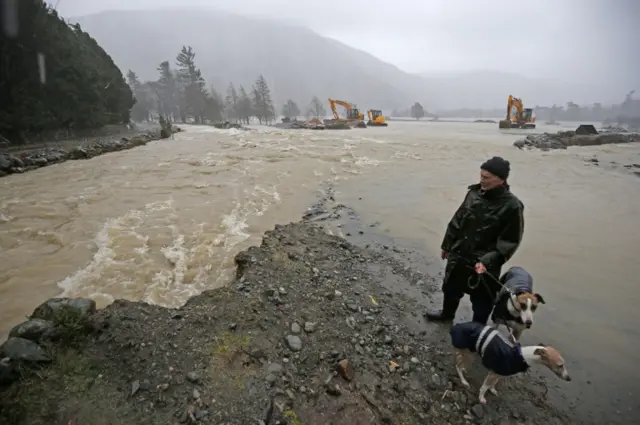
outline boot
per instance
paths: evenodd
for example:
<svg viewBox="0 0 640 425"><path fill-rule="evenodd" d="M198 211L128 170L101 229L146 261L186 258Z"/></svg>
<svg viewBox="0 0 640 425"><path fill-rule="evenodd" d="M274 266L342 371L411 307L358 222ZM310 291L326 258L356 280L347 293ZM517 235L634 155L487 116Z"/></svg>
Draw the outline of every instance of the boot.
<svg viewBox="0 0 640 425"><path fill-rule="evenodd" d="M443 302L443 309L438 311L428 312L425 313L425 317L430 321L443 322L450 322L454 320L457 309L459 305L460 301L459 299L449 299L445 298Z"/></svg>

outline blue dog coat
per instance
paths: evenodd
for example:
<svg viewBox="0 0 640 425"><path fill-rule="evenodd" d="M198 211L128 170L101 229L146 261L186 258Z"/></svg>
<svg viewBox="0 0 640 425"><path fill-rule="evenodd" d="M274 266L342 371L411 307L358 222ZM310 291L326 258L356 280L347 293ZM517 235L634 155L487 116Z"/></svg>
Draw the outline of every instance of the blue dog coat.
<svg viewBox="0 0 640 425"><path fill-rule="evenodd" d="M496 298L495 307L492 314L492 321L496 322L496 319L509 320L513 320L519 323L523 323L520 317L514 317L509 313L506 300L510 297L510 294L518 295L526 292L533 293L533 277L524 268L517 266L513 266L499 279L504 286L498 294Z"/></svg>
<svg viewBox="0 0 640 425"><path fill-rule="evenodd" d="M475 322L458 323L453 326L450 331L453 346L458 349L466 349L479 354L482 360L482 364L488 369L502 376L510 376L527 370L529 366L524 359L519 345L514 346L506 341L499 332L491 327Z"/></svg>

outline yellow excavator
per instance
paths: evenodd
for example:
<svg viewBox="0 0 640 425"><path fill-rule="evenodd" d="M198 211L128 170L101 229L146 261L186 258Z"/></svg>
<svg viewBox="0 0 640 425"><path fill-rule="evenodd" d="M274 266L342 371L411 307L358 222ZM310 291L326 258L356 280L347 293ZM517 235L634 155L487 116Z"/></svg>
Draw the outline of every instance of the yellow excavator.
<svg viewBox="0 0 640 425"><path fill-rule="evenodd" d="M385 120L385 118L382 114L381 110L375 110L371 109L367 111L368 117L369 119L367 123L367 126L388 126L388 124Z"/></svg>
<svg viewBox="0 0 640 425"><path fill-rule="evenodd" d="M499 129L512 128L532 129L536 127L535 123L536 119L532 109L530 108L523 108L523 104L521 99L509 95L508 100L506 119L499 121Z"/></svg>
<svg viewBox="0 0 640 425"><path fill-rule="evenodd" d="M333 99L329 98L328 100L336 123L339 123L346 120L340 118L336 106L338 105L344 107L346 112L346 119L347 123L360 127L366 127L366 124L364 122L364 115L359 110L356 105L348 102Z"/></svg>

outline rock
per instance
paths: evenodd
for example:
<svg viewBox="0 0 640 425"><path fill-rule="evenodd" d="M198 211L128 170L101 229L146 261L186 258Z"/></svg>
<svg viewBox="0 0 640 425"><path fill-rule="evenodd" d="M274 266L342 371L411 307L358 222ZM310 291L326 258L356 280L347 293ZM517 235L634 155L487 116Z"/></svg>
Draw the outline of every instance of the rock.
<svg viewBox="0 0 640 425"><path fill-rule="evenodd" d="M304 327L305 332L308 333L312 333L315 331L316 327L316 323L310 322L305 322Z"/></svg>
<svg viewBox="0 0 640 425"><path fill-rule="evenodd" d="M190 382L195 384L199 383L201 378L200 377L198 373L194 371L190 372L189 371L186 375L186 379Z"/></svg>
<svg viewBox="0 0 640 425"><path fill-rule="evenodd" d="M291 324L291 332L294 334L298 334L301 332L301 328L299 324L295 322Z"/></svg>
<svg viewBox="0 0 640 425"><path fill-rule="evenodd" d="M293 335L288 335L286 338L288 347L293 351L296 352L301 350L302 348L302 343L301 339L297 336Z"/></svg>
<svg viewBox="0 0 640 425"><path fill-rule="evenodd" d="M33 363L48 363L52 361L51 357L36 343L27 339L15 337L10 337L0 348L0 355L10 358L12 360L16 360Z"/></svg>
<svg viewBox="0 0 640 425"><path fill-rule="evenodd" d="M349 382L353 380L355 375L355 372L348 359L343 359L338 363L337 368L338 372L345 380Z"/></svg>
<svg viewBox="0 0 640 425"><path fill-rule="evenodd" d="M640 134L632 133L620 133L606 132L598 134L595 128L589 128L582 126L576 131L561 131L554 134L547 133L541 134L531 134L520 140L514 142L514 146L523 149L525 148L547 150L556 149L565 149L570 146L590 146L608 144L622 144L636 142L640 142Z"/></svg>
<svg viewBox="0 0 640 425"><path fill-rule="evenodd" d="M34 318L15 326L9 333L9 337L16 337L38 342L46 335L51 335L54 331L54 325L52 322L38 318Z"/></svg>
<svg viewBox="0 0 640 425"><path fill-rule="evenodd" d="M12 383L18 380L20 375L17 369L13 363L10 358L7 357L0 360L0 385L7 385Z"/></svg>
<svg viewBox="0 0 640 425"><path fill-rule="evenodd" d="M476 418L481 419L484 417L484 410L483 406L479 404L475 404L471 409L471 411Z"/></svg>
<svg viewBox="0 0 640 425"><path fill-rule="evenodd" d="M140 389L140 384L139 380L136 380L132 382L131 387L131 391L130 395L133 397Z"/></svg>
<svg viewBox="0 0 640 425"><path fill-rule="evenodd" d="M47 320L55 321L57 315L63 308L70 308L79 313L81 318L86 318L96 312L96 305L95 301L91 299L79 298L74 299L68 298L55 298L47 301L42 304L35 309L31 316L32 319L37 318Z"/></svg>
<svg viewBox="0 0 640 425"><path fill-rule="evenodd" d="M328 394L334 396L339 396L343 393L342 392L338 385L332 385L328 383L325 385L325 389Z"/></svg>
<svg viewBox="0 0 640 425"><path fill-rule="evenodd" d="M11 158L4 155L0 155L0 170L3 171L8 171L12 166L12 160L9 159Z"/></svg>
<svg viewBox="0 0 640 425"><path fill-rule="evenodd" d="M268 374L276 375L280 375L283 371L284 370L283 366L277 363L273 363L268 366L267 371Z"/></svg>
<svg viewBox="0 0 640 425"><path fill-rule="evenodd" d="M81 147L75 147L69 154L69 158L72 159L85 159L89 157L88 151Z"/></svg>

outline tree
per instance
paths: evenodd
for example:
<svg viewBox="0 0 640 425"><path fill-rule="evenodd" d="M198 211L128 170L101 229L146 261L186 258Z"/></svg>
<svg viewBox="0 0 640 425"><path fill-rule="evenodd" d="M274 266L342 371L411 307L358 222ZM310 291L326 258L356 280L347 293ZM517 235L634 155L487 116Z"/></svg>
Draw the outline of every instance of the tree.
<svg viewBox="0 0 640 425"><path fill-rule="evenodd" d="M205 101L205 107L203 117L208 120L214 122L218 122L222 120L222 114L224 110L224 102L221 95L212 87L210 89L210 94L206 96Z"/></svg>
<svg viewBox="0 0 640 425"><path fill-rule="evenodd" d="M261 124L267 124L275 119L275 109L271 97L270 90L264 77L260 75L253 86L252 93L253 106L255 115Z"/></svg>
<svg viewBox="0 0 640 425"><path fill-rule="evenodd" d="M250 119L254 114L252 101L248 94L241 84L239 91L238 116L240 121L248 125L250 124Z"/></svg>
<svg viewBox="0 0 640 425"><path fill-rule="evenodd" d="M240 109L240 98L232 82L227 89L227 94L225 100L225 111L228 119L232 120L237 122L240 117L239 115Z"/></svg>
<svg viewBox="0 0 640 425"><path fill-rule="evenodd" d="M292 100L288 100L283 106L282 110L282 114L284 117L291 118L296 118L300 116L301 112L297 104Z"/></svg>
<svg viewBox="0 0 640 425"><path fill-rule="evenodd" d="M308 107L308 115L315 118L318 118L326 116L326 111L323 104L318 97L314 96L311 101Z"/></svg>
<svg viewBox="0 0 640 425"><path fill-rule="evenodd" d="M425 112L423 107L422 106L419 102L415 102L413 106L411 108L411 117L415 118L417 121L425 116Z"/></svg>
<svg viewBox="0 0 640 425"><path fill-rule="evenodd" d="M135 102L131 110L131 119L138 122L145 121L149 121L150 117L151 105L149 93L147 87L141 83L136 73L131 70L129 70L127 74L127 82L133 93Z"/></svg>
<svg viewBox="0 0 640 425"><path fill-rule="evenodd" d="M0 51L2 67L0 81L0 135L15 143L27 142L34 135L48 134L63 129L70 133L75 129L96 128L109 124L129 122L131 109L134 103L132 91L120 71L111 58L88 33L84 32L79 24L69 25L59 17L56 11L41 0L24 0L16 3L18 8L16 25L20 30L14 34L4 33L0 38Z"/></svg>
<svg viewBox="0 0 640 425"><path fill-rule="evenodd" d="M171 69L168 61L164 61L159 65L158 69L160 76L155 86L158 103L158 110L160 115L164 116L175 123L177 117L181 115L178 102L179 92L178 85Z"/></svg>
<svg viewBox="0 0 640 425"><path fill-rule="evenodd" d="M207 100L208 94L205 88L206 84L201 74L195 63L195 53L190 46L183 46L176 58L177 76L180 89L181 118L184 123L187 116L193 117L196 123L202 123L204 120L205 110L208 104Z"/></svg>

